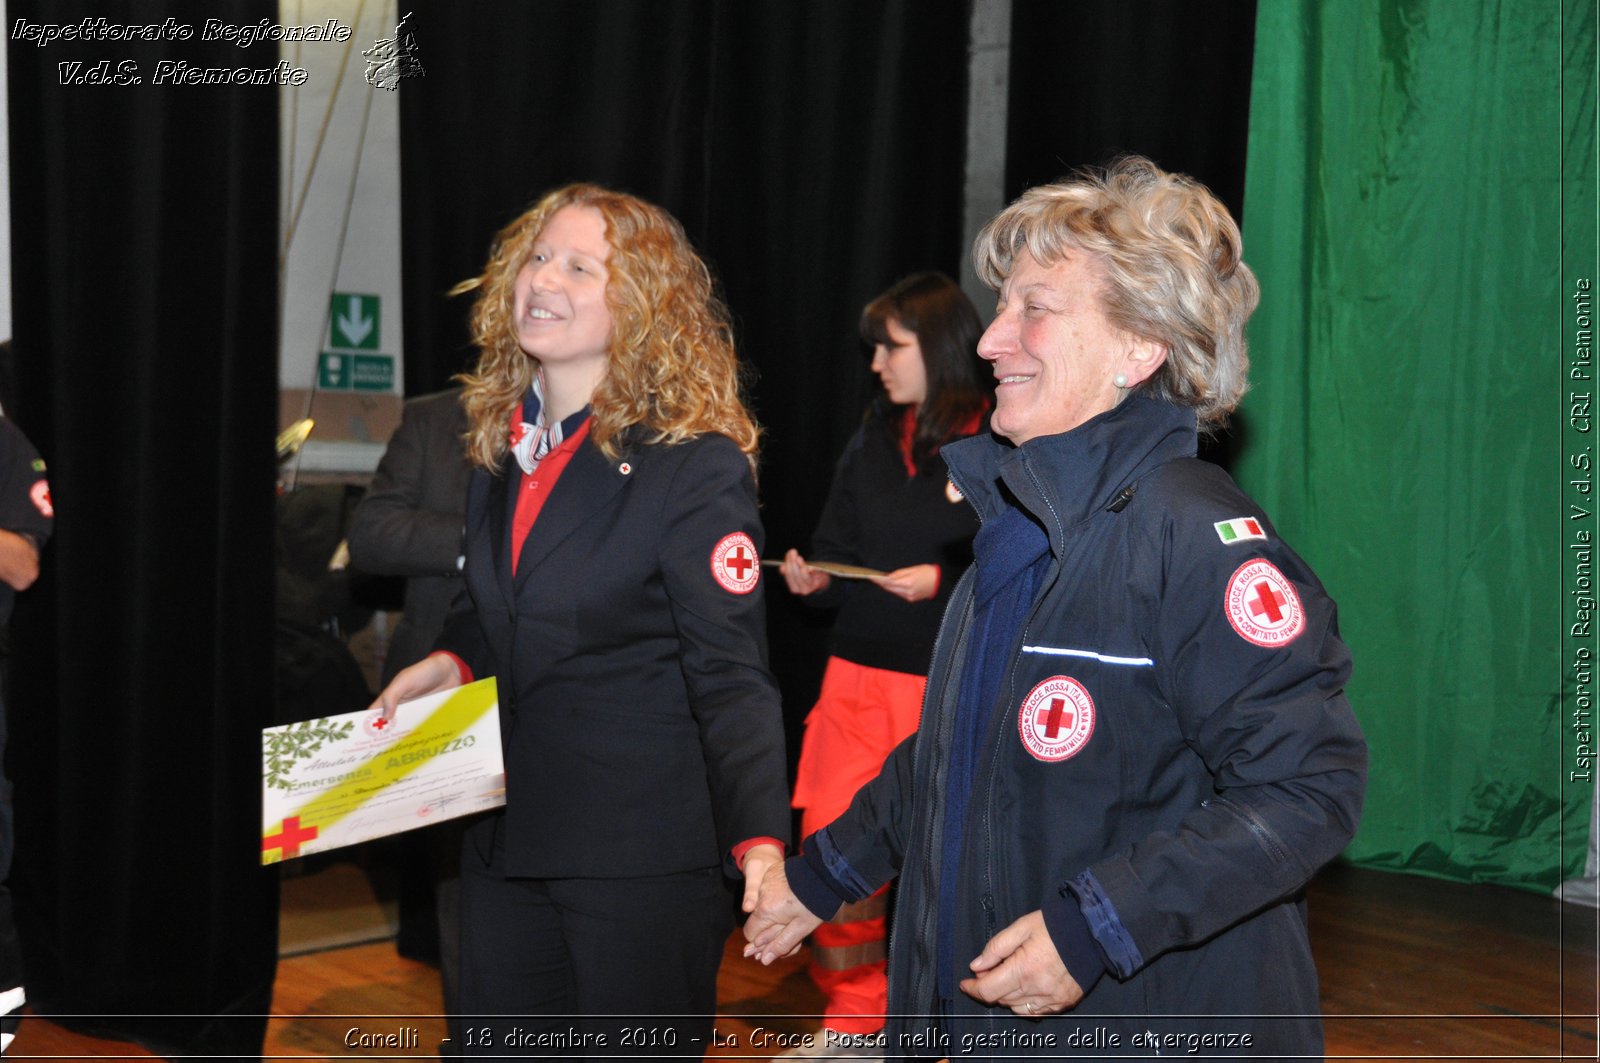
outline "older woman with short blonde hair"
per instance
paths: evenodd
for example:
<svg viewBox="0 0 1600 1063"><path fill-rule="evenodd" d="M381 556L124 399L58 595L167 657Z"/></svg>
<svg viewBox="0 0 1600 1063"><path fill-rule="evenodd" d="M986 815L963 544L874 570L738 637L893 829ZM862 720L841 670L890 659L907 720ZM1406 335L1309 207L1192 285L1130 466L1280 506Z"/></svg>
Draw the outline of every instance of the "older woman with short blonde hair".
<svg viewBox="0 0 1600 1063"><path fill-rule="evenodd" d="M1021 251L1038 261L1055 262L1073 250L1093 257L1100 269L1102 307L1108 319L1124 332L1157 341L1166 348L1166 359L1145 385L1150 395L1194 409L1202 426L1219 427L1238 404L1247 387L1248 358L1244 327L1259 302L1259 286L1253 273L1241 258L1241 233L1224 206L1189 177L1163 173L1144 159L1127 159L1100 178L1031 188L983 230L972 251L976 271L986 284L999 291Z"/></svg>
<svg viewBox="0 0 1600 1063"><path fill-rule="evenodd" d="M1000 292L997 316L978 344L998 383L990 435L944 447L951 479L982 517L973 566L954 593L939 636L918 734L899 748L843 815L807 839L800 854L769 872L747 929L747 953L769 963L835 910L898 875L897 930L889 961L889 1050L915 1043L927 1015L942 1039L927 1052L978 1057L1173 1051L1307 1058L1322 1053L1316 972L1308 947L1302 891L1313 872L1339 852L1355 830L1364 791L1367 751L1343 692L1351 667L1326 590L1228 474L1196 457L1198 431L1221 424L1246 389L1245 323L1258 298L1233 219L1199 183L1132 158L1025 194L985 227L973 252L978 272Z"/></svg>

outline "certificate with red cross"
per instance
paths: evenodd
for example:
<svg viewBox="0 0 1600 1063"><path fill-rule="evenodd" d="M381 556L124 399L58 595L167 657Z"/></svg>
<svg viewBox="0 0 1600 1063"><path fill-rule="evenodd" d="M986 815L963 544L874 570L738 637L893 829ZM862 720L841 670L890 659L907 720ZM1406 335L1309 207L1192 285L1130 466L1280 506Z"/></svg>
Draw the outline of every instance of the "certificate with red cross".
<svg viewBox="0 0 1600 1063"><path fill-rule="evenodd" d="M377 710L349 713L263 730L262 864L268 864L410 830L505 804L505 781L495 678L491 677L453 690L403 703L388 721Z"/></svg>

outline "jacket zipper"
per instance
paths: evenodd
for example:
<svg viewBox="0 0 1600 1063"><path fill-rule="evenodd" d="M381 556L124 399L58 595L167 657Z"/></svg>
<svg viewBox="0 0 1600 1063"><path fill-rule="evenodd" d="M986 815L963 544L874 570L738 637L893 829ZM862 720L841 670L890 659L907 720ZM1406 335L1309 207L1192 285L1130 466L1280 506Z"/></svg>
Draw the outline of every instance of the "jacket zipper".
<svg viewBox="0 0 1600 1063"><path fill-rule="evenodd" d="M939 876L933 862L935 836L940 817L929 814L924 835L924 852L930 854L924 870L923 890L928 900L933 901L922 905L915 941L923 948L936 939L930 934L930 920L937 917L937 883ZM911 986L907 1004L917 1000L931 1001L937 1014L938 996L925 981L929 972L936 973L937 963L922 964L918 983ZM960 582L947 603L933 649L932 661L939 661L941 648L944 642L944 623L952 606L961 598L970 600L970 591L964 595L960 594L961 586ZM888 953L893 957L899 947L905 920L892 920ZM936 750L939 746L939 739L947 736L954 714L943 711L945 706L941 705L936 716L942 733L934 736ZM964 615L955 634L955 647L958 652L965 647L970 627L970 615ZM931 792L942 793L944 775L937 770L938 758L929 754L929 767L934 768ZM949 675L952 669L947 666L941 688L947 703L950 695ZM914 747L913 770L917 767L921 750Z"/></svg>
<svg viewBox="0 0 1600 1063"><path fill-rule="evenodd" d="M1206 808L1215 806L1224 809L1245 824L1271 859L1280 864L1286 862L1287 854L1277 836L1253 809L1235 802L1223 795L1201 801L1201 807Z"/></svg>
<svg viewBox="0 0 1600 1063"><path fill-rule="evenodd" d="M986 775L983 823L984 854L983 865L984 882L980 904L985 913L986 944L997 932L993 852L993 834L995 789L1002 747L1009 729L1002 718L997 718L994 741L990 751ZM1016 671L1021 659L1020 647L1029 641L1028 637L1041 607L1061 575L1061 559L1057 556L1050 571L1046 574L1016 641L1009 649L1010 665L995 707L996 712L1006 714L1013 699ZM1057 534L1065 536L1060 517L1039 482L1030 464L1024 458L1023 467L1050 513ZM996 1033L996 1017L992 1009L985 1009L985 1026L991 1034Z"/></svg>

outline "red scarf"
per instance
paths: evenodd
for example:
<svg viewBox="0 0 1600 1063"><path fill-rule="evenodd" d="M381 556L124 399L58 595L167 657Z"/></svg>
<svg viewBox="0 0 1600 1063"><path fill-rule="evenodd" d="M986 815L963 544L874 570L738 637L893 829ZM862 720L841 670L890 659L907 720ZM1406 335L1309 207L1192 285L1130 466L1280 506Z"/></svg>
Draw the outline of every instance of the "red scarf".
<svg viewBox="0 0 1600 1063"><path fill-rule="evenodd" d="M592 418L585 418L579 428L546 453L532 473L523 473L519 480L518 495L513 520L511 539L511 559L513 576L524 544L553 488L573 455L586 437Z"/></svg>

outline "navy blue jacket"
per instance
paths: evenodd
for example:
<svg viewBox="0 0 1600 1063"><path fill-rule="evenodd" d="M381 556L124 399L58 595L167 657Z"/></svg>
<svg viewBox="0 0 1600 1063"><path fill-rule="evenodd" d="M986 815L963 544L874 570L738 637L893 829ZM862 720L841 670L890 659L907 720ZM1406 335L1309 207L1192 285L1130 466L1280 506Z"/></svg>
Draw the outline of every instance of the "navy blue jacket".
<svg viewBox="0 0 1600 1063"><path fill-rule="evenodd" d="M475 470L467 499L465 585L436 648L455 652L481 677L497 676L507 777L506 874L533 877L625 877L666 874L717 866L735 844L761 836L787 840L789 819L780 697L768 667L759 561L762 539L752 472L744 454L724 435L706 435L677 445L631 445L611 461L587 438L575 451L524 543L513 578L508 544L519 478L513 461L498 476Z"/></svg>
<svg viewBox="0 0 1600 1063"><path fill-rule="evenodd" d="M1110 970L1073 1011L1028 1021L960 995L945 1029L954 1036L976 1035L1008 1054L1136 1053L1152 1033L1165 1054L1187 1053L1190 1037L1220 1036L1198 1051L1273 1056L1321 1053L1316 974L1308 946L1301 891L1316 869L1339 853L1356 827L1365 786L1366 746L1343 694L1351 659L1337 632L1334 605L1309 569L1223 471L1194 457L1197 435L1193 412L1136 396L1070 432L1014 447L982 436L945 447L952 478L986 521L1015 500L1047 529L1053 558L1019 637L982 745L959 854L943 851L943 796L971 611L971 573L958 586L937 642L921 726L812 847L825 855L833 885L851 895L900 876L890 958L889 1051L935 1010L936 892L943 860L961 859L953 955L964 966L996 932L1034 910L1077 903ZM1030 1048L1017 1039L1054 1032L1053 1046ZM946 1050L983 1059L987 1048L952 1043Z"/></svg>

